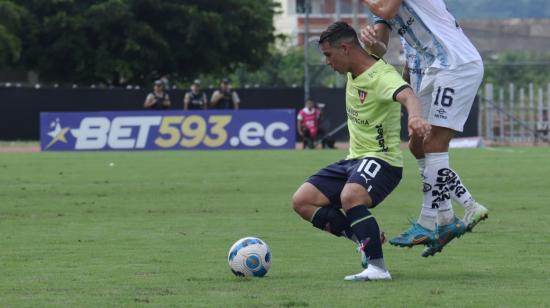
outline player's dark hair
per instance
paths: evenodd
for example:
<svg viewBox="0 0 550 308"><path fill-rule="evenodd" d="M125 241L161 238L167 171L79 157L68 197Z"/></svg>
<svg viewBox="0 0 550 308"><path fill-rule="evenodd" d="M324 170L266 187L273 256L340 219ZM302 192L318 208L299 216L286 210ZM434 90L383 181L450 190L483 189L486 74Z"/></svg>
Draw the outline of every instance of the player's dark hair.
<svg viewBox="0 0 550 308"><path fill-rule="evenodd" d="M351 40L352 43L359 45L359 41L358 40L356 31L347 23L342 21L338 21L330 25L326 30L322 32L318 44L320 45L327 41L331 46L343 39Z"/></svg>

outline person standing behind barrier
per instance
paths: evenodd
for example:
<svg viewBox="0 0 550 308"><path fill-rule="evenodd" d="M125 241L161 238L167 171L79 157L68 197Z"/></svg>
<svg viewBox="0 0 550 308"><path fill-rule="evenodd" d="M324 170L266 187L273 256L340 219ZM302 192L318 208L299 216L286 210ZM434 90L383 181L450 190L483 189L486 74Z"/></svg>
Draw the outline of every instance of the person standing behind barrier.
<svg viewBox="0 0 550 308"><path fill-rule="evenodd" d="M163 82L159 80L154 82L154 88L153 92L149 93L145 99L144 106L146 109L161 110L170 108L171 102L168 94L164 91Z"/></svg>
<svg viewBox="0 0 550 308"><path fill-rule="evenodd" d="M320 110L316 106L312 99L308 99L305 103L305 107L301 109L298 113L297 120L297 126L298 134L302 137L303 141L303 147L304 149L308 148L311 149L315 148L315 142L318 136L319 128Z"/></svg>
<svg viewBox="0 0 550 308"><path fill-rule="evenodd" d="M231 109L238 110L239 108L240 100L237 92L232 90L230 83L228 79L223 79L220 84L220 88L213 93L211 99L211 106L216 109Z"/></svg>
<svg viewBox="0 0 550 308"><path fill-rule="evenodd" d="M184 110L207 110L207 97L205 93L201 90L200 85L200 80L196 79L193 83L189 92L186 93L184 97Z"/></svg>

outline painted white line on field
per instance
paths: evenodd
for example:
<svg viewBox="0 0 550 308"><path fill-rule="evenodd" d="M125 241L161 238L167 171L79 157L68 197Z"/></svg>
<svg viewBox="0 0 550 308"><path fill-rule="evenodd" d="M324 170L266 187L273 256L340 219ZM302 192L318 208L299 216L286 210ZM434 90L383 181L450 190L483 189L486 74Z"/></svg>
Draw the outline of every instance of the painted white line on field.
<svg viewBox="0 0 550 308"><path fill-rule="evenodd" d="M502 148L487 147L483 147L481 148L486 150L499 152L514 153L525 153L525 151L523 150L508 149Z"/></svg>

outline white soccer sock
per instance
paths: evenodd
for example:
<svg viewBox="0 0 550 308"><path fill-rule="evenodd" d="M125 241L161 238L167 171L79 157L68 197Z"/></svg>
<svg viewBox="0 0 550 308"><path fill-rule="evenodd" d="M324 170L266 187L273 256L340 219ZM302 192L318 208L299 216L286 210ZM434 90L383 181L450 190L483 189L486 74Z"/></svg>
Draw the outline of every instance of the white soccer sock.
<svg viewBox="0 0 550 308"><path fill-rule="evenodd" d="M427 206L423 204L420 214L420 215L417 221L420 225L429 230L435 230L436 220L438 215L438 211L430 206Z"/></svg>
<svg viewBox="0 0 550 308"><path fill-rule="evenodd" d="M423 209L429 207L438 211L437 222L440 225L445 225L450 223L453 221L454 215L450 198L450 193L448 185L449 176L452 172L449 167L449 159L448 152L441 152L439 153L427 153L425 156L424 188Z"/></svg>
<svg viewBox="0 0 550 308"><path fill-rule="evenodd" d="M424 179L425 162L425 158L420 158L422 159L417 159L417 161L419 173L422 179Z"/></svg>
<svg viewBox="0 0 550 308"><path fill-rule="evenodd" d="M386 270L387 270L385 263L383 258L378 258L380 259L372 259L368 261L368 263L373 265L381 269Z"/></svg>
<svg viewBox="0 0 550 308"><path fill-rule="evenodd" d="M437 209L430 206L432 205L426 206L423 204L420 214L419 218L418 218L417 222L425 228L431 230L435 230L435 227L437 215ZM425 158L420 158L422 159L417 159L418 169L424 185L425 175L424 177L425 167Z"/></svg>
<svg viewBox="0 0 550 308"><path fill-rule="evenodd" d="M456 201L464 208L468 205L475 201L472 196L468 190L462 182L457 172L450 168L451 172L450 178L448 183L452 199Z"/></svg>

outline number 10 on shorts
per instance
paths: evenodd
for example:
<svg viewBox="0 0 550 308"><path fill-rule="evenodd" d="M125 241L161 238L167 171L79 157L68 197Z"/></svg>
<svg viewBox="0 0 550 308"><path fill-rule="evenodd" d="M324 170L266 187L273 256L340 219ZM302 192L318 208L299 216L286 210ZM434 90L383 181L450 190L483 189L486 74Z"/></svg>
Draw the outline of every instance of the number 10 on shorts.
<svg viewBox="0 0 550 308"><path fill-rule="evenodd" d="M357 170L358 173L360 173L360 176L364 179L367 184L370 179L371 179L375 178L377 174L380 170L381 169L381 165L377 162L375 160L369 159L363 159ZM372 186L369 186L368 189L369 193L372 188Z"/></svg>

